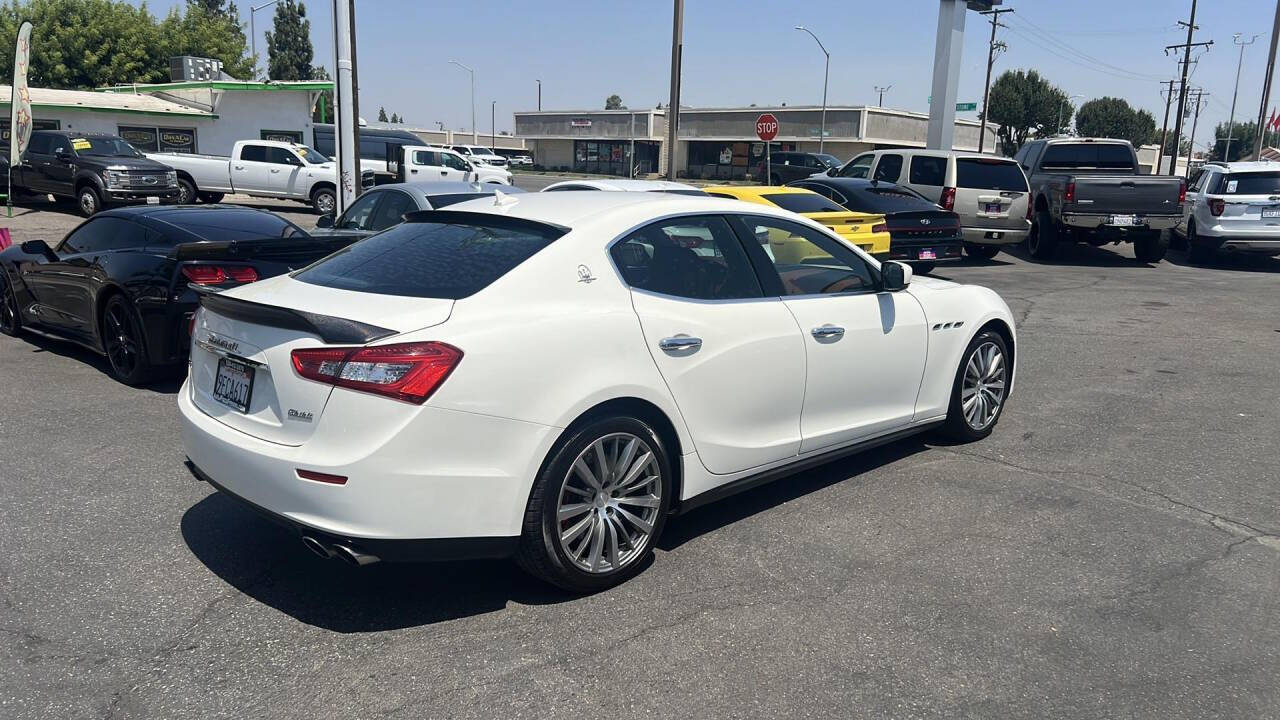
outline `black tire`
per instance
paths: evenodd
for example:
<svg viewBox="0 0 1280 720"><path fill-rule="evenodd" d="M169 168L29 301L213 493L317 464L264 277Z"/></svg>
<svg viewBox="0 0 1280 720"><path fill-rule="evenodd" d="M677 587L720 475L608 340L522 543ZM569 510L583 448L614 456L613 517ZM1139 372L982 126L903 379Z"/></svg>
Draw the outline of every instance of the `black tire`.
<svg viewBox="0 0 1280 720"><path fill-rule="evenodd" d="M23 324L15 293L4 275L4 271L0 268L0 333L10 336L17 336L21 334Z"/></svg>
<svg viewBox="0 0 1280 720"><path fill-rule="evenodd" d="M1169 247L1169 241L1163 232L1157 230L1143 233L1134 240L1134 253L1137 260L1144 263L1153 264L1160 262L1165 256Z"/></svg>
<svg viewBox="0 0 1280 720"><path fill-rule="evenodd" d="M914 261L910 263L913 270L913 273L923 275L930 273L936 268L936 263L931 261L919 262L921 261Z"/></svg>
<svg viewBox="0 0 1280 720"><path fill-rule="evenodd" d="M336 214L336 192L331 188L323 187L313 191L311 197L311 204L314 211L317 215Z"/></svg>
<svg viewBox="0 0 1280 720"><path fill-rule="evenodd" d="M76 206L81 215L85 217L91 217L102 209L102 202L101 197L96 189L91 185L85 185L77 191L76 202Z"/></svg>
<svg viewBox="0 0 1280 720"><path fill-rule="evenodd" d="M971 341L962 355L955 374L947 418L940 432L954 441L973 442L987 437L994 429L1007 405L1009 385L1013 360L1003 336L993 330L987 329L977 334ZM962 396L966 371L977 350L991 343L998 348L1002 361L998 379L1003 383L1001 387L1002 392L993 417L981 427L975 427L966 419ZM988 383L995 382L997 378L991 378Z"/></svg>
<svg viewBox="0 0 1280 720"><path fill-rule="evenodd" d="M1216 256L1216 251L1205 244L1199 241L1194 222L1192 220L1187 227L1186 238L1188 261L1193 264L1207 264L1212 262Z"/></svg>
<svg viewBox="0 0 1280 720"><path fill-rule="evenodd" d="M523 531L516 557L517 563L530 574L560 588L577 593L595 592L620 584L636 574L646 565L661 534L670 505L672 486L672 465L662 440L649 424L637 418L615 415L592 419L566 431L553 448L536 479L526 509ZM590 528L562 543L562 533L566 532L558 515L561 495L565 493L571 471L580 455L590 452L598 440L604 442L622 435L631 435L649 446L660 476L654 485L660 489L659 501L649 534L638 543L625 545L629 558L614 570L590 572L579 567L562 545L572 546L573 540L582 535L607 529L615 541L620 538L615 529L623 524L610 508L580 510L582 520L566 519L563 524L591 523ZM594 514L609 512L608 519L592 520Z"/></svg>
<svg viewBox="0 0 1280 720"><path fill-rule="evenodd" d="M1036 214L1036 219L1026 241L1028 254L1036 260L1045 261L1052 260L1056 255L1059 242L1058 233L1051 216L1047 210L1041 209Z"/></svg>
<svg viewBox="0 0 1280 720"><path fill-rule="evenodd" d="M198 197L201 202L211 204L216 204L224 200L225 194L220 192L204 192L198 194Z"/></svg>
<svg viewBox="0 0 1280 720"><path fill-rule="evenodd" d="M965 253L971 257L989 260L993 258L999 253L1001 249L999 245L993 245L970 243L964 243Z"/></svg>
<svg viewBox="0 0 1280 720"><path fill-rule="evenodd" d="M147 358L145 340L139 319L123 295L112 295L104 306L100 319L103 348L106 353L111 375L121 383L132 386L144 385L154 378L153 370Z"/></svg>
<svg viewBox="0 0 1280 720"><path fill-rule="evenodd" d="M186 205L195 204L199 196L198 191L193 181L185 177L180 176L178 180L179 194L177 200L177 204Z"/></svg>

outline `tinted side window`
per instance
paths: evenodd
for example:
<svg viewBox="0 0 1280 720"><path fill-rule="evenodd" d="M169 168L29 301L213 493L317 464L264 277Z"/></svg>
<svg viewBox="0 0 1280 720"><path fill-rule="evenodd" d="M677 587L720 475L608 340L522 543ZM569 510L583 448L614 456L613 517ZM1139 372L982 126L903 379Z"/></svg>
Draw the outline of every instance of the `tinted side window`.
<svg viewBox="0 0 1280 720"><path fill-rule="evenodd" d="M1068 169L1089 168L1112 169L1131 169L1135 167L1133 155L1127 146L1111 143L1060 143L1047 146L1041 165L1046 169Z"/></svg>
<svg viewBox="0 0 1280 720"><path fill-rule="evenodd" d="M945 157L917 155L913 157L910 166L908 183L940 187L945 184L945 180L947 161Z"/></svg>
<svg viewBox="0 0 1280 720"><path fill-rule="evenodd" d="M301 162L293 152L285 148L277 147L269 147L267 150L267 162L278 164L301 165Z"/></svg>
<svg viewBox="0 0 1280 720"><path fill-rule="evenodd" d="M371 192L363 195L350 206L337 224L338 229L352 229L365 230L370 229L370 218L378 201L386 193L382 192Z"/></svg>
<svg viewBox="0 0 1280 720"><path fill-rule="evenodd" d="M336 154L336 150L334 136L332 133L316 131L314 138L314 146L317 151L327 157L331 157Z"/></svg>
<svg viewBox="0 0 1280 720"><path fill-rule="evenodd" d="M874 290L876 285L875 275L865 260L836 240L815 229L780 219L757 216L743 218L749 232L765 251L779 275L785 295L834 294Z"/></svg>
<svg viewBox="0 0 1280 720"><path fill-rule="evenodd" d="M146 234L142 227L130 221L113 217L101 217L87 221L66 237L57 251L61 254L73 254L90 253L146 246Z"/></svg>
<svg viewBox="0 0 1280 720"><path fill-rule="evenodd" d="M362 139L360 141L360 157L363 159L386 160L388 155L386 142L382 140L370 139Z"/></svg>
<svg viewBox="0 0 1280 720"><path fill-rule="evenodd" d="M465 160L459 156L451 153L440 153L439 156L444 166L454 169L461 170L469 170L468 166Z"/></svg>
<svg viewBox="0 0 1280 720"><path fill-rule="evenodd" d="M900 178L903 161L903 156L895 154L882 155L875 170L873 179L879 181L895 182Z"/></svg>
<svg viewBox="0 0 1280 720"><path fill-rule="evenodd" d="M1202 168L1192 173L1187 185L1187 192L1196 192L1200 190L1201 183L1211 174Z"/></svg>
<svg viewBox="0 0 1280 720"><path fill-rule="evenodd" d="M268 152L267 146L257 145L244 145L241 149L240 159L243 161L256 162L267 162Z"/></svg>
<svg viewBox="0 0 1280 720"><path fill-rule="evenodd" d="M1031 171L1036 167L1040 153L1043 147L1043 143L1035 142L1024 146L1025 153L1023 161L1021 163L1025 171Z"/></svg>
<svg viewBox="0 0 1280 720"><path fill-rule="evenodd" d="M438 158L438 153L431 151L420 151L414 151L412 160L413 164L428 166L437 166L441 164Z"/></svg>
<svg viewBox="0 0 1280 720"><path fill-rule="evenodd" d="M1028 190L1024 174L1016 163L1004 160L959 158L956 162L957 187L963 188L1012 191L1024 191Z"/></svg>
<svg viewBox="0 0 1280 720"><path fill-rule="evenodd" d="M657 222L639 229L613 245L610 251L615 264L627 283L634 288L682 298L710 300L755 298L763 296L760 285L746 254L726 220L718 215L675 218Z"/></svg>
<svg viewBox="0 0 1280 720"><path fill-rule="evenodd" d="M876 156L868 154L856 158L839 171L839 176L853 178L866 178Z"/></svg>
<svg viewBox="0 0 1280 720"><path fill-rule="evenodd" d="M51 146L51 136L41 133L33 133L27 152L39 154L49 154Z"/></svg>
<svg viewBox="0 0 1280 720"><path fill-rule="evenodd" d="M409 195L397 190L390 190L382 193L384 198L377 208L371 222L370 230L379 231L403 222L403 217L405 213L418 210L417 205Z"/></svg>

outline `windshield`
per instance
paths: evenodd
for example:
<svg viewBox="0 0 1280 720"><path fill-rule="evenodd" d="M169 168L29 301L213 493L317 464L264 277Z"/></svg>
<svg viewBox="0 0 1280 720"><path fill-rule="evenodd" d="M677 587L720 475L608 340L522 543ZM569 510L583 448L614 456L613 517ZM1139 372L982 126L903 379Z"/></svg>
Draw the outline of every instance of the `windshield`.
<svg viewBox="0 0 1280 720"><path fill-rule="evenodd" d="M330 161L329 159L318 151L308 146L299 145L294 147L295 152L306 162L313 165L319 165Z"/></svg>
<svg viewBox="0 0 1280 720"><path fill-rule="evenodd" d="M828 168L835 168L841 165L840 161L835 156L828 154L815 154L815 157Z"/></svg>
<svg viewBox="0 0 1280 720"><path fill-rule="evenodd" d="M1272 171L1270 172L1244 173L1235 173L1223 176L1220 182L1219 194L1250 195L1269 195L1280 194L1280 171Z"/></svg>
<svg viewBox="0 0 1280 720"><path fill-rule="evenodd" d="M1134 155L1128 146L1111 143L1061 143L1049 145L1040 164L1043 169L1101 169L1134 170Z"/></svg>
<svg viewBox="0 0 1280 720"><path fill-rule="evenodd" d="M71 137L72 147L78 154L88 156L124 157L143 157L143 154L123 139L116 137Z"/></svg>
<svg viewBox="0 0 1280 720"><path fill-rule="evenodd" d="M802 193L779 193L763 194L762 198L783 209L798 213L837 212L845 212L845 208L822 196L811 192Z"/></svg>
<svg viewBox="0 0 1280 720"><path fill-rule="evenodd" d="M956 163L957 185L962 188L1013 191L1027 191L1028 187L1025 177L1019 166L1011 161L991 159L975 159L959 158Z"/></svg>
<svg viewBox="0 0 1280 720"><path fill-rule="evenodd" d="M860 188L846 194L848 199L847 207L854 211L876 213L891 213L911 211L939 210L938 206L906 188L893 185L879 185Z"/></svg>

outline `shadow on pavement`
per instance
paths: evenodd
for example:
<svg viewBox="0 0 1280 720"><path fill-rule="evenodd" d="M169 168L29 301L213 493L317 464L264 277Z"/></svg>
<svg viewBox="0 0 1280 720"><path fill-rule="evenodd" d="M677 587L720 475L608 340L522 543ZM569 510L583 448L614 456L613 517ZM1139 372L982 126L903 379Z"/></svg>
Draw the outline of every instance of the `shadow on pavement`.
<svg viewBox="0 0 1280 720"><path fill-rule="evenodd" d="M31 346L31 353L49 353L77 361L94 368L104 375L105 382L117 382L110 376L110 369L106 357L70 341L40 334L26 329L15 341ZM164 394L176 394L185 378L186 364L169 368L157 368L158 377L153 383L137 388Z"/></svg>
<svg viewBox="0 0 1280 720"><path fill-rule="evenodd" d="M1166 256L1166 261L1172 264L1190 268L1223 270L1260 273L1280 273L1280 258L1270 257L1258 254L1236 253L1218 253L1211 261L1204 263L1191 263L1186 252L1172 251Z"/></svg>
<svg viewBox="0 0 1280 720"><path fill-rule="evenodd" d="M1090 267L1153 267L1153 265L1141 262L1134 258L1117 252L1119 245L1110 245L1098 247L1082 243L1071 243L1063 242L1058 246L1055 259L1047 261L1040 261L1030 256L1022 244L1010 246L1005 252L1031 264L1051 266L1056 265Z"/></svg>

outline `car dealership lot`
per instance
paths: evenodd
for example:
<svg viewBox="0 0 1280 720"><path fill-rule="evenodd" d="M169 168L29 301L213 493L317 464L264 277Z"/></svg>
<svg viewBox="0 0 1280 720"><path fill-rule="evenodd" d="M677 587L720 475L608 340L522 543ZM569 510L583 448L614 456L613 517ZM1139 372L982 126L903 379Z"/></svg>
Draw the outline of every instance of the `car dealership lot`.
<svg viewBox="0 0 1280 720"><path fill-rule="evenodd" d="M1029 264L1022 254L940 268L937 276L988 285L1003 295L1019 319L1018 387L994 436L978 444L950 447L915 438L794 476L671 521L653 566L618 589L589 597L570 597L538 584L506 562L352 568L311 556L294 537L214 493L183 470L173 380L143 391L113 383L93 355L50 340L0 338L0 528L0 717L551 717L581 713L714 717L787 716L951 717L1266 716L1280 699L1280 486L1280 408L1280 261L1255 259L1191 268L1180 251L1153 268L1133 262L1131 251L1078 247L1052 265ZM315 219L302 205L279 203L297 223L309 228Z"/></svg>

